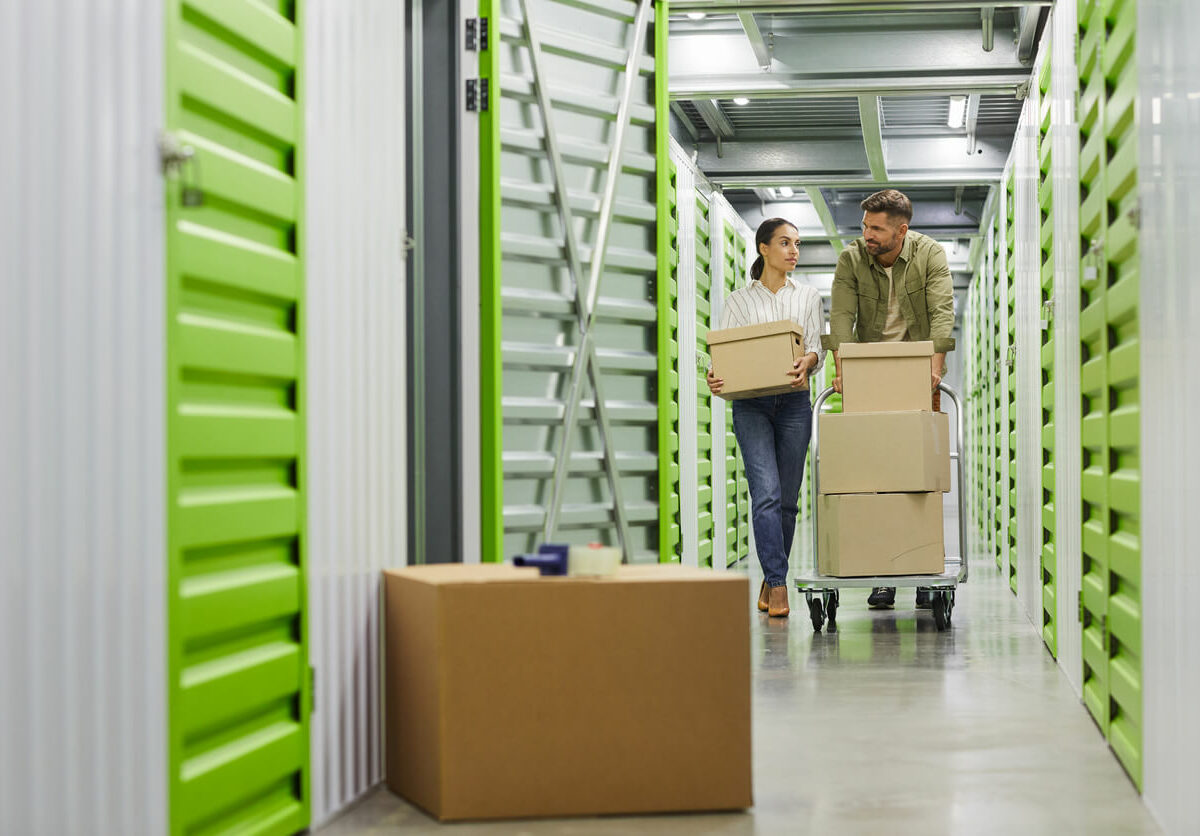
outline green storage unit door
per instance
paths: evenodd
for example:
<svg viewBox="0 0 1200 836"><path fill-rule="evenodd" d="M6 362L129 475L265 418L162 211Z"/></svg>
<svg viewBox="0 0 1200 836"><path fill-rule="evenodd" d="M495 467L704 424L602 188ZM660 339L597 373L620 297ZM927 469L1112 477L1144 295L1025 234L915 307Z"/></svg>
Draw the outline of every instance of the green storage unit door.
<svg viewBox="0 0 1200 836"><path fill-rule="evenodd" d="M695 429L697 442L697 552L699 566L712 566L713 546L712 480L716 471L713 465L712 421L711 412L714 404L719 405L721 401L712 397L708 389L705 370L697 363L690 366L696 375L697 425ZM711 313L710 295L713 281L712 275L709 203L697 194L695 200L695 300L696 320L694 356L707 355L707 334Z"/></svg>
<svg viewBox="0 0 1200 836"><path fill-rule="evenodd" d="M631 562L660 560L661 439L659 317L662 274L659 201L665 140L665 24L656 28L654 3L575 3L552 0L482 0L478 12L489 21L487 45L480 50L480 146L480 238L481 516L483 560L494 561L535 548L542 540L621 542Z"/></svg>
<svg viewBox="0 0 1200 836"><path fill-rule="evenodd" d="M1137 134L1134 126L1137 85L1134 55L1136 15L1135 0L1079 3L1081 233L1082 245L1080 317L1082 420L1082 592L1084 700L1125 769L1140 788L1142 779L1141 600L1138 279Z"/></svg>
<svg viewBox="0 0 1200 836"><path fill-rule="evenodd" d="M1051 654L1057 657L1057 603L1055 535L1055 481L1054 368L1053 291L1054 287L1052 145L1050 134L1051 100L1049 95L1051 63L1048 59L1043 65L1039 78L1039 88L1041 92L1038 146L1039 172L1038 192L1040 244L1040 308L1041 312L1040 345L1041 386L1040 397L1042 467L1041 472L1041 532L1042 636Z"/></svg>
<svg viewBox="0 0 1200 836"><path fill-rule="evenodd" d="M1003 227L998 216L995 225L993 269L990 279L992 304L988 317L991 351L991 364L995 372L990 384L989 422L992 447L990 457L991 467L989 481L991 496L990 516L991 522L991 543L997 567L1003 570L1006 545L1003 541L1004 493L1006 489L1006 463L1003 458L1005 426L1004 403L1007 396L1002 387L1000 375L1001 365L1008 359L1004 356L1002 329L1007 328L1007 320L1001 257L1002 251L1007 245L1004 239Z"/></svg>
<svg viewBox="0 0 1200 836"><path fill-rule="evenodd" d="M665 453L660 460L666 463L660 491L660 562L677 562L681 560L681 545L682 539L680 491L681 474L679 460L680 440L679 379L676 365L679 354L678 303L678 272L679 256L677 190L677 169L674 163L667 161L668 172L665 205L659 211L665 211L669 244L665 254L666 282L661 294L658 320L660 361L658 408L661 428L665 428L660 437Z"/></svg>
<svg viewBox="0 0 1200 836"><path fill-rule="evenodd" d="M747 555L748 549L743 547L743 543L739 535L744 520L749 518L749 511L743 491L745 487L745 477L741 470L740 455L733 430L732 402L722 402L713 399L712 406L725 409L725 458L720 470L725 481L726 515L726 532L715 535L725 537L726 565L731 565ZM724 223L723 234L724 238L722 276L721 286L725 298L738 287L743 259L744 243L732 225Z"/></svg>
<svg viewBox="0 0 1200 836"><path fill-rule="evenodd" d="M1007 253L1005 282L1006 288L1004 310L1007 333L1007 344L1010 348L1006 360L1008 371L1002 415L1002 431L1007 439L1007 455L1001 476L1006 502L1007 532L1003 546L1007 554L1010 589L1016 594L1017 590L1018 557L1017 552L1017 503L1016 375L1015 358L1016 334L1016 272L1015 175L1011 173L1005 185L1007 196L1007 213L1008 219L1005 245Z"/></svg>
<svg viewBox="0 0 1200 836"><path fill-rule="evenodd" d="M309 825L309 694L304 545L303 187L301 33L296 4L221 0L172 0L167 9L167 127L181 144L193 147L196 157L168 180L167 201L168 668L170 833L225 833L286 834ZM184 183L203 192L202 205L184 205Z"/></svg>

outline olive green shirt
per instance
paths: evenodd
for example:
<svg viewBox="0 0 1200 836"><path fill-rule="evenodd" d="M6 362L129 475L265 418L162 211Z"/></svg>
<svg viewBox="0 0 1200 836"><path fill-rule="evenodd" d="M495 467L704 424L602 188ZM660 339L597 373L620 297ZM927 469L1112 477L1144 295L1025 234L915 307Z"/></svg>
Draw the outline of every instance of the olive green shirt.
<svg viewBox="0 0 1200 836"><path fill-rule="evenodd" d="M892 271L900 309L908 328L907 341L933 341L935 354L955 349L953 293L952 279L943 247L929 236L909 230ZM826 348L836 350L841 342L881 342L887 318L890 286L887 272L867 250L864 239L860 237L842 251L839 257L833 281L829 339L824 343Z"/></svg>

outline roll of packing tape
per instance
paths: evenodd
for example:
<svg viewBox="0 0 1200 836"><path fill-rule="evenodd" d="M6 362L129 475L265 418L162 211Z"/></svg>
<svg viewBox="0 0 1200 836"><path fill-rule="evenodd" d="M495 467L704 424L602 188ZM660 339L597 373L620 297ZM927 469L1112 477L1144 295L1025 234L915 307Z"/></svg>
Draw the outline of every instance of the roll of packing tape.
<svg viewBox="0 0 1200 836"><path fill-rule="evenodd" d="M591 544L587 546L571 546L568 557L568 576L581 576L602 577L615 575L622 560L622 553L619 548L604 546L597 544Z"/></svg>

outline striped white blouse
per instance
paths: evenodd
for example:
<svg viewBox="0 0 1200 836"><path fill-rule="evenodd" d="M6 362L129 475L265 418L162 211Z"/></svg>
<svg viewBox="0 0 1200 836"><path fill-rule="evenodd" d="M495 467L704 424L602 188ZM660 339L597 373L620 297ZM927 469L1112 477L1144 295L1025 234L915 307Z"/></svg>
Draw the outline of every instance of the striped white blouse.
<svg viewBox="0 0 1200 836"><path fill-rule="evenodd" d="M819 291L811 286L802 284L790 277L777 293L771 293L760 280L753 280L746 286L735 291L724 300L720 321L721 329L759 324L788 319L797 323L801 328L806 350L818 357L817 365L808 372L811 379L823 368L824 352L820 345L823 331L822 302Z"/></svg>

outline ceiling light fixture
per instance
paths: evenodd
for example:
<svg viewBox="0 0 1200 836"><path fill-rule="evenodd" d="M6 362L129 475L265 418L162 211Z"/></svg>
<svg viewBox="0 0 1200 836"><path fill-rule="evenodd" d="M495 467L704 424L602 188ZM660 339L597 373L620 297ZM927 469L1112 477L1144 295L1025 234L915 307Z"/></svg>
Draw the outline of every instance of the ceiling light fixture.
<svg viewBox="0 0 1200 836"><path fill-rule="evenodd" d="M790 198L794 196L794 191L791 187L787 186L781 186L778 190L780 197L785 199Z"/></svg>
<svg viewBox="0 0 1200 836"><path fill-rule="evenodd" d="M699 21L705 19L707 13L701 12L688 12L687 15L688 19L694 21Z"/></svg>
<svg viewBox="0 0 1200 836"><path fill-rule="evenodd" d="M953 129L958 129L963 128L965 123L966 101L966 96L950 96L949 112L947 122L948 126Z"/></svg>
<svg viewBox="0 0 1200 836"><path fill-rule="evenodd" d="M732 100L735 105L742 106L748 105L751 100L747 97L736 97Z"/></svg>

